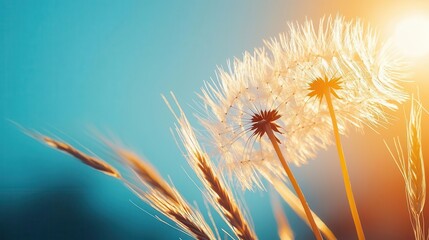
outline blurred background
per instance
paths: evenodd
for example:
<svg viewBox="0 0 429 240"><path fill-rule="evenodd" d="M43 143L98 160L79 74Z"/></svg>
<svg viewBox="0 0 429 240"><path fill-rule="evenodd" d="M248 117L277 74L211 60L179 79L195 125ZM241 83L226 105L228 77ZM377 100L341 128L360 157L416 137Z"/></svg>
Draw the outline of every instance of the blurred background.
<svg viewBox="0 0 429 240"><path fill-rule="evenodd" d="M383 37L394 36L407 43L401 47L411 58L411 79L417 82L424 105L429 109L429 66L428 43L421 34L429 30L429 24L405 25L406 32L397 30L401 23L417 16L429 17L429 1L393 0L372 1L368 0L352 1L329 0L323 1L296 0L284 1L94 1L64 1L48 0L40 1L0 0L0 239L188 239L188 237L152 217L156 212L137 198L120 183L79 163L70 157L49 148L23 134L10 120L25 126L63 139L77 146L82 145L103 156L103 149L90 131L95 128L102 132L111 132L127 146L146 157L166 177L173 179L175 185L190 202L196 201L200 209L205 209L203 199L191 179L195 179L169 131L175 121L159 95L173 91L184 106L192 103L203 82L213 77L216 66L225 65L226 60L262 45L262 41L287 30L286 21L302 21L307 18L317 21L324 15L340 13L348 18L359 17L378 29ZM349 135L343 138L357 204L368 239L413 239L406 205L403 181L383 142L399 135L405 141L405 108L393 113L395 120L377 132L364 128L364 134L351 130ZM307 164L294 170L310 205L340 239L357 239L346 199L336 150L332 147ZM244 192L244 197L259 239L277 239L277 232L268 192ZM312 239L311 230L284 204L285 211L298 239ZM427 114L423 119L424 155L429 158ZM185 107L189 114L192 108Z"/></svg>

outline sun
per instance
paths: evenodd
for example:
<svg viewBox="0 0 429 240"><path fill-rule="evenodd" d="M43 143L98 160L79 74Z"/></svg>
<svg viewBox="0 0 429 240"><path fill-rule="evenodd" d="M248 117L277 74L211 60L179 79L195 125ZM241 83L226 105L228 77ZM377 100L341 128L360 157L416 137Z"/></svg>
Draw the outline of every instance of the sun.
<svg viewBox="0 0 429 240"><path fill-rule="evenodd" d="M413 57L417 57L429 54L429 16L422 16L414 16L403 19L396 27L395 35L394 37L395 43L402 52L406 55Z"/></svg>

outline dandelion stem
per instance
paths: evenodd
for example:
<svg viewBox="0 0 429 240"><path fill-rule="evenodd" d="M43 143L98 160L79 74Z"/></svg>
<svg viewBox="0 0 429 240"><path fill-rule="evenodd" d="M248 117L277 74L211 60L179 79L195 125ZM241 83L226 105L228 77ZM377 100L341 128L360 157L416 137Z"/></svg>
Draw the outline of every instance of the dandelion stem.
<svg viewBox="0 0 429 240"><path fill-rule="evenodd" d="M292 185L298 196L305 211L306 215L308 219L313 232L317 240L321 240L323 239L319 230L316 224L310 209L302 191L298 184L297 180L295 178L284 157L281 151L276 138L270 124L265 124L265 130L271 142L280 161L287 175L290 180Z"/></svg>
<svg viewBox="0 0 429 240"><path fill-rule="evenodd" d="M308 219L306 219L305 211L302 207L298 198L284 183L282 180L274 179L273 184L276 190L287 204L296 212L296 214L304 220L310 226ZM337 239L333 233L323 221L313 212L312 211L313 216L318 227L325 238L325 239L330 240L337 240Z"/></svg>
<svg viewBox="0 0 429 240"><path fill-rule="evenodd" d="M332 122L336 145L340 161L346 193L348 199L349 205L355 226L359 240L364 240L365 238L363 230L356 205L354 197L352 190L349 174L348 172L343 149L340 137L337 121L332 102L331 94L328 89L325 95L330 114Z"/></svg>

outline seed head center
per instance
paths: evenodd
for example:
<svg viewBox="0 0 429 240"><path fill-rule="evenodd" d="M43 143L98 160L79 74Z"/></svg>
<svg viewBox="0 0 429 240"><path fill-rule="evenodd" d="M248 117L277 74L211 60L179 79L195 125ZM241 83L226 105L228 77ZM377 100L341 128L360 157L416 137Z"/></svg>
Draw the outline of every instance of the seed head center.
<svg viewBox="0 0 429 240"><path fill-rule="evenodd" d="M309 85L308 90L310 90L310 93L308 93L309 98L310 97L317 97L321 102L324 96L325 98L326 94L332 94L334 97L339 98L339 97L336 92L338 90L342 90L342 85L341 87L342 82L340 77L336 78L329 78L326 76L323 77L319 77L312 81Z"/></svg>
<svg viewBox="0 0 429 240"><path fill-rule="evenodd" d="M251 119L252 124L251 127L251 131L254 131L253 132L252 136L256 136L260 138L263 136L267 133L267 126L270 127L273 132L281 133L279 129L281 129L279 125L274 122L279 119L281 116L278 112L278 110L261 110L261 111L254 113ZM277 141L279 141L278 138Z"/></svg>

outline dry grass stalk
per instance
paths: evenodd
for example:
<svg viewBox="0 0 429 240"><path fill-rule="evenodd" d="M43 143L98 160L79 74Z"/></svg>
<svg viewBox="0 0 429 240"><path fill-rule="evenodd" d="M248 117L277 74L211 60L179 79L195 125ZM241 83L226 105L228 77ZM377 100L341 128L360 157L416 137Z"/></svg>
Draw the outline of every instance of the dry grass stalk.
<svg viewBox="0 0 429 240"><path fill-rule="evenodd" d="M422 151L421 126L422 106L420 102L414 103L414 97L411 102L412 102L409 120L407 130L407 159L406 159L398 136L394 141L394 145L396 152L395 154L386 143L386 145L391 155L398 167L405 181L405 186L407 203L411 222L416 240L424 240L429 238L429 236L426 236L423 214L426 196L426 185L424 164Z"/></svg>
<svg viewBox="0 0 429 240"><path fill-rule="evenodd" d="M296 195L284 184L284 182L275 178L269 178L269 181L271 181L276 190L286 203L297 213L299 217L303 220L309 225L308 220L300 202ZM311 212L314 218L316 225L327 240L335 240L337 239L333 233L323 221L312 211Z"/></svg>
<svg viewBox="0 0 429 240"><path fill-rule="evenodd" d="M224 180L218 175L207 154L203 151L187 118L173 94L171 95L179 109L180 116L176 115L171 106L165 98L164 99L177 120L179 125L176 130L183 144L186 149L188 162L203 183L207 190L209 200L219 213L223 216L238 238L247 240L258 239L242 213L233 195L224 183Z"/></svg>
<svg viewBox="0 0 429 240"><path fill-rule="evenodd" d="M114 148L119 156L137 175L143 184L145 184L150 190L145 191L130 183L121 176L117 170L102 160L85 154L68 144L63 142L58 141L42 135L32 134L32 136L42 141L48 145L58 150L69 154L78 159L83 163L108 175L121 180L126 185L132 189L138 196L147 202L153 207L176 223L182 229L184 233L190 235L196 239L205 240L215 239L214 235L211 230L202 217L201 213L191 208L187 202L181 197L177 190L172 187L158 174L156 170L147 163L139 159L137 155L124 149Z"/></svg>
<svg viewBox="0 0 429 240"><path fill-rule="evenodd" d="M272 200L272 204L274 215L275 216L278 228L278 233L280 240L291 240L295 239L293 231L288 221L280 202L275 198L271 195Z"/></svg>
<svg viewBox="0 0 429 240"><path fill-rule="evenodd" d="M120 158L133 170L142 182L149 186L153 189L160 192L162 195L175 202L179 202L178 201L176 194L170 186L168 185L151 165L143 161L134 153L124 149L115 148L115 151Z"/></svg>
<svg viewBox="0 0 429 240"><path fill-rule="evenodd" d="M207 160L207 155L198 152L194 153L194 157L198 162L197 166L202 175L204 179L205 185L209 187L209 193L211 196L219 206L223 213L225 217L233 229L238 238L243 239L249 240L257 238L249 226L241 211L232 195L222 182L217 176L213 168Z"/></svg>
<svg viewBox="0 0 429 240"><path fill-rule="evenodd" d="M144 192L135 186L130 184L127 185L140 197L147 202L153 207L174 221L188 233L197 239L215 239L214 235L202 216L199 212L191 208L187 202L181 197L177 190L170 186L157 172L153 167L139 158L136 154L124 149L115 148L115 150L118 155L136 174L142 182L144 184L150 188L150 192Z"/></svg>
<svg viewBox="0 0 429 240"><path fill-rule="evenodd" d="M48 137L34 134L32 135L37 138L49 146L63 152L67 153L71 155L85 164L110 176L121 179L121 176L117 170L108 164L101 160L83 153L72 146L66 143L58 141Z"/></svg>

